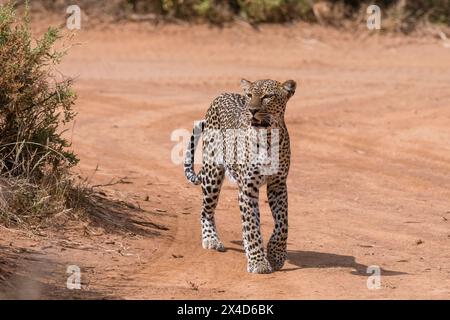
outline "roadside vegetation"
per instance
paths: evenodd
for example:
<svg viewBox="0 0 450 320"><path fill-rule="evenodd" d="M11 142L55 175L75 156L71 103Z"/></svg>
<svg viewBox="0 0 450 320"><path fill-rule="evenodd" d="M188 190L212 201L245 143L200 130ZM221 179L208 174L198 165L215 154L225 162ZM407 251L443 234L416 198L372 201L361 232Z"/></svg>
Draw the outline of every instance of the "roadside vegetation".
<svg viewBox="0 0 450 320"><path fill-rule="evenodd" d="M37 229L57 221L66 221L70 219L87 219L91 222L101 221L102 227L112 229L126 229L124 220L131 211L143 211L129 203L112 199L104 195L96 189L102 185L91 186L89 179L77 177L71 170L79 161L71 146L70 135L71 125L76 116L75 108L76 94L73 88L73 79L62 75L56 68L66 54L67 49L58 50L64 37L60 29L51 27L40 37L35 39L31 32L29 10L26 5L23 16L17 15L14 5L0 5L0 225ZM129 230L141 222L128 218Z"/></svg>
<svg viewBox="0 0 450 320"><path fill-rule="evenodd" d="M73 189L73 182L69 172L70 168L79 162L76 156L70 149L70 143L63 135L62 125L70 123L75 118L74 106L76 95L72 88L73 81L56 73L54 68L61 60L65 53L54 50L54 45L61 37L59 30L50 27L40 39L33 40L29 24L29 12L25 9L25 16L17 18L13 5L0 5L0 221L6 224L23 224L31 221L36 222L56 213L63 213L69 210L69 204Z"/></svg>
<svg viewBox="0 0 450 320"><path fill-rule="evenodd" d="M390 23L386 23L384 29L406 33L413 31L428 23L450 26L450 0L375 0L371 1L345 0L112 0L105 2L90 0L78 0L77 3L91 19L105 15L119 19L128 19L142 21L148 20L155 21L188 21L196 23L209 23L221 25L239 20L248 22L255 25L261 23L287 23L297 21L304 21L312 23L329 24L335 26L352 26L361 22L362 18L366 16L366 10L369 5L376 4L382 9L383 17ZM74 3L68 0L55 1L51 0L44 0L32 4L34 10L45 10L55 12L64 12L65 7Z"/></svg>

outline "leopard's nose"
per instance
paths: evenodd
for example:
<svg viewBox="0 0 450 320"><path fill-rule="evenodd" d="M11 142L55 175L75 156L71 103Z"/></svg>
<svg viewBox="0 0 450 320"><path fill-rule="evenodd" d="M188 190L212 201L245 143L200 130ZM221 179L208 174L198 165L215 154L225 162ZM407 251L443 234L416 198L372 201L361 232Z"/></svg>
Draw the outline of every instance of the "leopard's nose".
<svg viewBox="0 0 450 320"><path fill-rule="evenodd" d="M258 111L258 109L254 108L256 109L249 109L249 110L253 117Z"/></svg>

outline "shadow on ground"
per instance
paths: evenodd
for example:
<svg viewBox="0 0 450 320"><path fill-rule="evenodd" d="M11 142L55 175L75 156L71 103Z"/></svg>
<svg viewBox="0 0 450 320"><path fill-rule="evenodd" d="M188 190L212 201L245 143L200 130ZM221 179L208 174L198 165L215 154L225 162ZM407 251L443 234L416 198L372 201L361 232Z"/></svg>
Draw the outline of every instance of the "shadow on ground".
<svg viewBox="0 0 450 320"><path fill-rule="evenodd" d="M329 253L310 251L288 250L288 257L287 262L296 266L293 268L282 268L281 272L295 271L295 270L307 268L350 268L355 269L349 273L366 277L372 274L367 272L368 265L357 263L354 256L342 255ZM386 276L390 276L403 275L408 274L404 272L388 270L381 268L381 275ZM233 248L227 248L227 250L236 251L244 253L243 249ZM242 241L231 241L231 243L238 245L242 247L243 245Z"/></svg>
<svg viewBox="0 0 450 320"><path fill-rule="evenodd" d="M288 262L299 267L297 268L280 270L285 271L307 268L350 268L354 269L351 274L364 276L368 276L372 274L367 272L368 266L356 262L355 256L342 255L329 253L310 251L288 250ZM386 276L404 275L408 273L388 270L381 268L381 275Z"/></svg>
<svg viewBox="0 0 450 320"><path fill-rule="evenodd" d="M130 233L147 237L152 237L161 236L163 231L170 230L165 226L150 220L150 218L157 219L157 214L142 209L130 203L123 201L109 198L98 193L90 195L84 199L83 206L93 226L102 228L109 233L117 233L121 234Z"/></svg>

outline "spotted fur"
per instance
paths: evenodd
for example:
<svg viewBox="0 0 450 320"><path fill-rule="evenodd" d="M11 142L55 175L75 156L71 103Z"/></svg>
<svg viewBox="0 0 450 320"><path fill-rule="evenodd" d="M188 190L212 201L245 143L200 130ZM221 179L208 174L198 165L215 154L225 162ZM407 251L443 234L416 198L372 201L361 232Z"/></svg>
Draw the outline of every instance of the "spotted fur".
<svg viewBox="0 0 450 320"><path fill-rule="evenodd" d="M286 103L295 92L296 84L292 79L282 83L272 80L260 80L253 82L242 79L241 84L245 94L226 93L217 97L212 103L207 111L205 119L195 125L188 148L185 161L185 174L188 180L195 184L202 184L203 202L201 212L202 244L204 248L224 251L224 246L217 233L214 215L225 173L237 182L239 189L239 204L242 222L244 248L247 259L247 271L254 273L268 273L282 268L287 257L288 217L288 196L286 183L290 162L290 150L289 137L284 118ZM260 228L260 217L258 201L260 187L267 183L267 196L274 220L274 228L265 253ZM260 144L267 141L268 155L278 151L278 165L275 171L268 173L264 171L267 164L259 158L248 157L251 153L251 146ZM194 171L194 152L203 131L203 155L202 168L197 175ZM244 138L240 139L230 134L230 129L238 129ZM276 145L269 143L276 133L279 141ZM258 132L265 131L261 129L267 129L267 136L258 137ZM236 161L236 159L244 155L243 161ZM226 157L230 154L231 158Z"/></svg>

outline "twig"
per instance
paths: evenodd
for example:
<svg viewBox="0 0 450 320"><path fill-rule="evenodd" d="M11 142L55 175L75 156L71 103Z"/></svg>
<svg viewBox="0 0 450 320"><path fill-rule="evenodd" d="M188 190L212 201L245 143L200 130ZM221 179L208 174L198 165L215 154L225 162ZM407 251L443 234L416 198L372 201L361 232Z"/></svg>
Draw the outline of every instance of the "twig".
<svg viewBox="0 0 450 320"><path fill-rule="evenodd" d="M110 183L93 185L92 188L102 187L111 186L119 184L129 184L132 182L126 181L124 180L129 178L125 176L125 177L118 179L120 180L114 181L115 178L111 179Z"/></svg>

